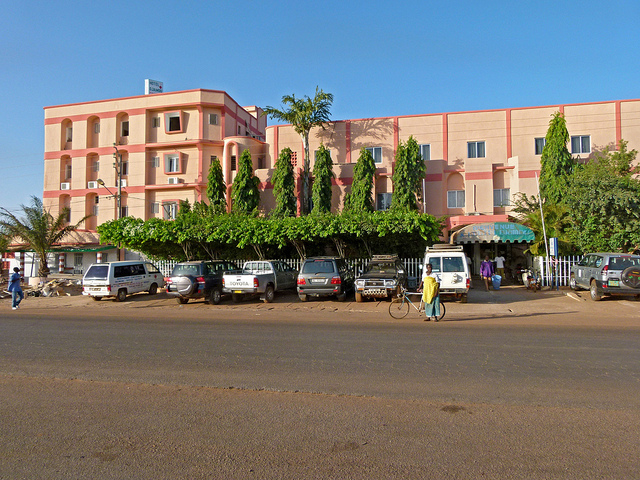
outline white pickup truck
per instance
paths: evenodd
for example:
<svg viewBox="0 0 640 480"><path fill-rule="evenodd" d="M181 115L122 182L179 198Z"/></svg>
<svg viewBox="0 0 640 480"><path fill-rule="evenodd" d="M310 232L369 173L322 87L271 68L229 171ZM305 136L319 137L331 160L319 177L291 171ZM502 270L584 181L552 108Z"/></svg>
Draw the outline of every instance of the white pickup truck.
<svg viewBox="0 0 640 480"><path fill-rule="evenodd" d="M244 265L241 273L225 273L222 278L223 286L223 292L232 294L232 302L240 302L247 295L261 295L261 299L266 303L270 303L274 300L275 292L290 289L295 289L297 285L297 278L298 272L284 262L277 260L263 260L261 261L248 261Z"/></svg>

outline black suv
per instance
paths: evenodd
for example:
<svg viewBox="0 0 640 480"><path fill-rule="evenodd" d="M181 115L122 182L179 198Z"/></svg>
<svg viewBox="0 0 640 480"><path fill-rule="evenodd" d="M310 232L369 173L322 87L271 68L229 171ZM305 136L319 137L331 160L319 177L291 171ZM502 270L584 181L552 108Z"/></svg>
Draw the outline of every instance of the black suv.
<svg viewBox="0 0 640 480"><path fill-rule="evenodd" d="M358 277L355 282L355 298L356 302L362 302L364 298L391 298L395 295L400 292L401 288L406 288L408 281L407 270L397 255L374 255L371 261L365 270L363 274Z"/></svg>
<svg viewBox="0 0 640 480"><path fill-rule="evenodd" d="M206 302L215 305L219 304L222 298L222 276L224 272L238 270L238 267L234 263L220 260L221 261L193 261L177 263L174 267L171 276L166 279L166 291L168 295L176 297L178 303L185 304L191 299L204 298Z"/></svg>
<svg viewBox="0 0 640 480"><path fill-rule="evenodd" d="M302 265L297 280L297 289L299 297L302 302L306 301L309 295L314 296L335 296L340 302L346 299L347 293L353 289L354 281L354 274L343 258L333 257L313 257L305 260Z"/></svg>

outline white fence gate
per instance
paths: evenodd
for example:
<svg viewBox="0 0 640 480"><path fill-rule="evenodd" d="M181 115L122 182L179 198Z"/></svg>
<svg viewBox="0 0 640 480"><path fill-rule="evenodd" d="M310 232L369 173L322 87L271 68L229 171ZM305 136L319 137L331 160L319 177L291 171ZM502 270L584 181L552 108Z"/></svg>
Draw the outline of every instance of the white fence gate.
<svg viewBox="0 0 640 480"><path fill-rule="evenodd" d="M541 276L543 286L568 286L569 284L571 266L579 262L582 258L582 256L568 256L549 258L540 256L534 258L534 266L537 274Z"/></svg>

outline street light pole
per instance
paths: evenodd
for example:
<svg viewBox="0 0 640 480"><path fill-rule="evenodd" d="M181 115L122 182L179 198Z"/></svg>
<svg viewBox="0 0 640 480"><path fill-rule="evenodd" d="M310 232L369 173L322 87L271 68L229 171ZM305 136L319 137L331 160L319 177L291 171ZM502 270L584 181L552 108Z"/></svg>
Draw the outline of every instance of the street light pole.
<svg viewBox="0 0 640 480"><path fill-rule="evenodd" d="M114 147L115 151L114 156L115 160L114 165L115 170L116 168L117 186L118 189L116 199L117 206L117 210L116 219L120 220L121 216L121 201L122 167L122 156L119 152L115 143L114 142Z"/></svg>

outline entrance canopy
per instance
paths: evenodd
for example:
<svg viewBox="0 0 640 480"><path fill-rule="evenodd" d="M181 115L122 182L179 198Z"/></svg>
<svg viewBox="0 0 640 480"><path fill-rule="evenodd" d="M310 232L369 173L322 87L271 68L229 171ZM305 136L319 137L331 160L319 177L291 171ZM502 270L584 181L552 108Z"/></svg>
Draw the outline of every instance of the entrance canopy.
<svg viewBox="0 0 640 480"><path fill-rule="evenodd" d="M506 222L493 222L489 223L482 223L469 225L464 227L457 231L452 233L452 243L459 244L469 243L510 242L532 242L535 238L535 234L530 228L516 223Z"/></svg>

